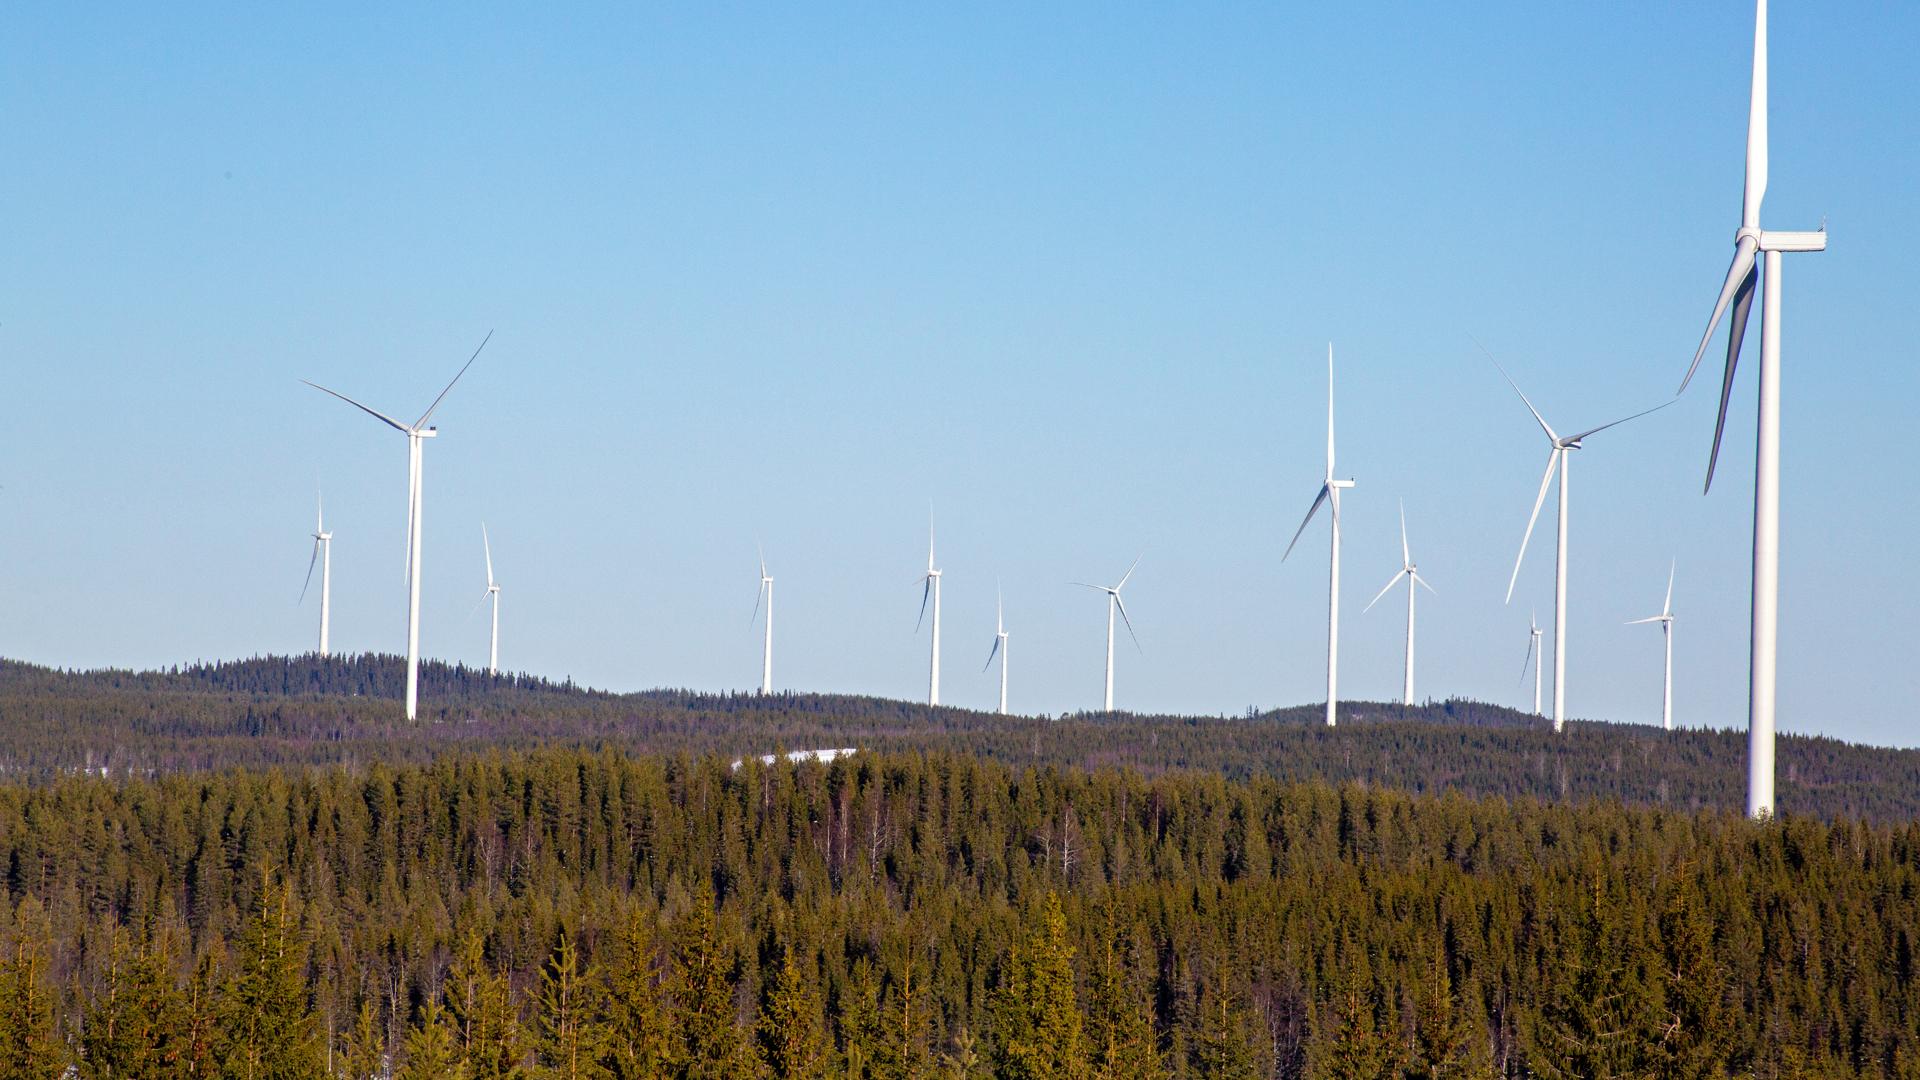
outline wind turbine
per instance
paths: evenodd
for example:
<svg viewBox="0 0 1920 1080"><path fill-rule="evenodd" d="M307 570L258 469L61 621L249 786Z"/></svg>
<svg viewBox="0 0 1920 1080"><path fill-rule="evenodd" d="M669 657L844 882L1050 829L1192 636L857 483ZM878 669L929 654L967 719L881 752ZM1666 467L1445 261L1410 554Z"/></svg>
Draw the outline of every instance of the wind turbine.
<svg viewBox="0 0 1920 1080"><path fill-rule="evenodd" d="M1334 430L1333 347L1330 342L1328 350L1328 425L1326 467L1323 483L1309 511L1283 556L1283 563L1324 501L1330 505L1331 535L1328 635L1327 693L1325 720L1328 727L1336 726L1338 659L1339 579L1340 534L1339 491L1356 486L1354 479L1338 480L1334 478L1335 447Z"/></svg>
<svg viewBox="0 0 1920 1080"><path fill-rule="evenodd" d="M497 673L500 587L494 577L490 553L490 540L483 522L483 550L486 562L487 586L481 598L481 602L492 601L490 646L488 673L490 677Z"/></svg>
<svg viewBox="0 0 1920 1080"><path fill-rule="evenodd" d="M1671 602L1674 567L1670 566L1669 582L1662 613L1646 618L1628 621L1627 625L1654 623L1661 624L1665 641L1665 672L1663 686L1663 729L1672 731L1672 715L1671 674L1672 664L1671 635L1674 617L1671 611Z"/></svg>
<svg viewBox="0 0 1920 1080"><path fill-rule="evenodd" d="M1679 390L1683 392L1695 373L1724 313L1732 311L1722 390L1705 486L1709 490L1723 433L1732 384L1756 285L1765 282L1762 309L1754 509L1750 652L1749 770L1748 814L1757 819L1771 816L1774 810L1774 748L1778 612L1778 563L1782 253L1824 251L1827 243L1826 231L1790 232L1763 230L1759 215L1769 173L1767 0L1757 0L1741 225L1735 233L1736 251L1699 347ZM1763 276L1757 255L1765 253Z"/></svg>
<svg viewBox="0 0 1920 1080"><path fill-rule="evenodd" d="M321 567L320 615L318 643L318 655L323 659L329 656L330 592L330 546L332 534L324 529L323 502L317 497L316 532L312 535L314 546L299 602L303 602L305 593L310 585L316 563Z"/></svg>
<svg viewBox="0 0 1920 1080"><path fill-rule="evenodd" d="M1542 505L1557 469L1559 476L1554 619L1555 653L1554 658L1553 731L1563 730L1565 714L1565 636L1567 616L1568 524L1570 453L1582 448L1583 440L1601 431L1666 407L1671 401L1568 437L1558 436L1506 371L1482 344L1482 350L1518 395L1549 440L1549 457L1510 581L1505 602L1510 603L1519 572Z"/></svg>
<svg viewBox="0 0 1920 1080"><path fill-rule="evenodd" d="M1139 556L1117 585L1111 586L1102 586L1081 582L1073 582L1078 585L1106 593L1108 598L1105 680L1103 711L1113 712L1113 690L1115 615L1116 609L1126 626L1138 650L1139 644L1124 607L1121 592L1139 562Z"/></svg>
<svg viewBox="0 0 1920 1080"><path fill-rule="evenodd" d="M760 553L760 579L754 612L749 625L758 618L762 598L765 602L766 616L764 633L762 679L760 689L760 695L770 695L772 691L771 667L773 605L773 577L768 574L763 548Z"/></svg>
<svg viewBox="0 0 1920 1080"><path fill-rule="evenodd" d="M934 531L930 520L928 568L924 577L923 601L919 619L916 623L916 633L925 617L929 598L931 599L932 609L929 704L935 706L939 705L940 675L940 597L941 571L934 567Z"/></svg>
<svg viewBox="0 0 1920 1080"><path fill-rule="evenodd" d="M1523 682L1530 663L1535 674L1532 715L1541 715L1541 689L1540 638L1543 632L1537 623L1537 614L1530 616L1530 630L1528 650L1519 679Z"/></svg>
<svg viewBox="0 0 1920 1080"><path fill-rule="evenodd" d="M426 424L447 395L475 360L490 339L491 329L466 363L421 416L411 424L402 423L336 391L306 380L306 384L356 407L408 437L408 526L405 576L408 590L407 617L407 650L406 717L410 722L417 717L420 568L421 564L422 452L425 440L437 435L437 429Z"/></svg>
<svg viewBox="0 0 1920 1080"><path fill-rule="evenodd" d="M983 673L992 666L992 662L996 654L1001 658L1001 664L998 713L1002 715L1007 715L1007 688L1008 684L1007 667L1007 643L1009 635L1004 628L1003 607L998 587L996 593L996 632L994 644L983 668Z"/></svg>
<svg viewBox="0 0 1920 1080"><path fill-rule="evenodd" d="M1416 585L1427 588L1430 593L1434 591L1428 583L1418 575L1416 565L1411 559L1407 537L1403 503L1400 510L1403 547L1403 566L1363 610L1363 614L1382 599L1403 576L1408 582L1407 622L1404 681L1403 686L1403 704L1410 707L1413 703L1415 638L1415 613Z"/></svg>

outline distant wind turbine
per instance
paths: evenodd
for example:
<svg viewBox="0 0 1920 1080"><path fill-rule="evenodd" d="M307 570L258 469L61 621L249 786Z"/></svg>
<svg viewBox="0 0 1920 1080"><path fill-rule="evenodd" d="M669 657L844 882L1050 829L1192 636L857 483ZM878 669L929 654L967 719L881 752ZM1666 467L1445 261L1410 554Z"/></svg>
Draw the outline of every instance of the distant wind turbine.
<svg viewBox="0 0 1920 1080"><path fill-rule="evenodd" d="M487 586L479 602L492 601L490 646L488 672L490 676L497 674L498 656L499 604L501 589L494 576L490 552L490 540L483 522L483 547L487 576Z"/></svg>
<svg viewBox="0 0 1920 1080"><path fill-rule="evenodd" d="M1331 520L1331 538L1328 633L1327 693L1325 720L1327 727L1335 726L1337 706L1340 528L1339 491L1356 486L1354 479L1338 480L1334 477L1335 448L1334 427L1333 347L1330 342L1328 350L1328 417L1326 467L1323 483L1305 518L1283 555L1283 563L1322 504L1329 503Z"/></svg>
<svg viewBox="0 0 1920 1080"><path fill-rule="evenodd" d="M1666 407L1671 400L1654 407L1567 437L1558 436L1506 371L1482 344L1482 350L1520 398L1549 440L1549 457L1510 580L1505 602L1510 603L1519 572L1542 505L1557 468L1559 475L1554 624L1555 646L1554 664L1555 670L1552 719L1554 732L1562 731L1564 725L1568 555L1568 524L1570 453L1581 448L1584 439L1604 430Z"/></svg>
<svg viewBox="0 0 1920 1080"><path fill-rule="evenodd" d="M1008 712L1007 699L1008 680L1007 669L1008 659L1007 650L1008 634L1004 628L1003 606L998 588L996 594L996 632L994 644L983 668L983 673L991 667L996 654L1001 660L998 713L1005 716Z"/></svg>
<svg viewBox="0 0 1920 1080"><path fill-rule="evenodd" d="M771 654L773 639L773 577L768 574L763 548L760 553L760 579L755 608L749 624L758 619L761 603L764 598L766 613L764 632L762 678L759 692L764 696L772 693L771 664Z"/></svg>
<svg viewBox="0 0 1920 1080"><path fill-rule="evenodd" d="M1665 671L1663 685L1663 729L1672 731L1672 642L1671 638L1674 616L1671 611L1671 605L1674 567L1670 565L1670 574L1666 597L1662 612L1658 615L1630 621L1626 625L1657 623L1661 624L1665 641Z"/></svg>
<svg viewBox="0 0 1920 1080"><path fill-rule="evenodd" d="M1103 586L1080 582L1074 584L1106 593L1108 598L1106 642L1106 656L1103 711L1110 712L1114 709L1113 688L1115 624L1115 611L1125 624L1138 650L1139 644L1124 607L1121 592L1139 562L1137 558L1118 584L1111 586Z"/></svg>
<svg viewBox="0 0 1920 1080"><path fill-rule="evenodd" d="M1541 703L1541 666L1540 639L1543 632L1537 623L1537 613L1530 615L1530 630L1528 651L1524 660L1520 679L1523 683L1530 662L1534 672L1534 684L1532 714L1537 716L1542 714Z"/></svg>
<svg viewBox="0 0 1920 1080"><path fill-rule="evenodd" d="M1402 501L1400 512L1403 547L1403 566L1363 610L1363 614L1382 599L1403 576L1407 581L1407 621L1403 694L1403 705L1413 705L1414 679L1416 585L1427 588L1429 592L1435 591L1417 572L1417 566L1411 559L1405 524L1404 505Z"/></svg>
<svg viewBox="0 0 1920 1080"><path fill-rule="evenodd" d="M422 468L424 440L437 435L437 429L426 424L447 395L476 359L490 339L490 330L467 362L420 417L411 424L402 423L336 391L307 380L302 381L363 411L408 437L408 526L405 576L408 590L407 619L407 675L405 708L406 717L410 722L417 717L420 571L421 564Z"/></svg>
<svg viewBox="0 0 1920 1080"><path fill-rule="evenodd" d="M923 601L919 619L916 623L916 632L925 618L929 599L932 606L929 705L939 706L940 678L940 589L942 572L935 568L933 527L930 519L928 568L924 577Z"/></svg>
<svg viewBox="0 0 1920 1080"><path fill-rule="evenodd" d="M1774 810L1774 753L1778 612L1780 391L1781 359L1782 253L1824 251L1827 232L1782 232L1762 229L1759 217L1769 172L1767 1L1757 0L1741 225L1735 233L1736 251L1699 347L1679 390L1686 390L1724 314L1733 307L1720 402L1706 480L1710 488L1725 423L1732 383L1755 290L1762 276L1757 256L1764 252L1764 300L1762 306L1751 597L1748 815L1754 818L1770 817Z"/></svg>
<svg viewBox="0 0 1920 1080"><path fill-rule="evenodd" d="M312 535L314 546L299 603L304 601L304 595L311 583L316 562L321 571L318 653L321 658L329 657L330 593L330 546L332 534L324 528L323 504L317 495L316 532Z"/></svg>

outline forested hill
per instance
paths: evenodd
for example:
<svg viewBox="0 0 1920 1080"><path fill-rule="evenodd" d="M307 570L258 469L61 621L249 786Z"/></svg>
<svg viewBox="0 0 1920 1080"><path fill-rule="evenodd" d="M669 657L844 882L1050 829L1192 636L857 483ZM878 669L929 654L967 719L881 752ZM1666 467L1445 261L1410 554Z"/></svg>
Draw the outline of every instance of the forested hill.
<svg viewBox="0 0 1920 1080"><path fill-rule="evenodd" d="M853 746L871 750L948 749L1018 765L1124 766L1149 774L1195 768L1238 778L1355 782L1410 791L1561 800L1617 799L1632 804L1738 811L1744 804L1745 735L1741 732L1665 732L1642 726L1576 722L1555 736L1542 720L1489 704L1457 700L1409 709L1375 702L1345 705L1341 727L1325 729L1317 705L1231 718L1080 714L1049 721L855 696L706 694L667 690L622 695L432 663L422 666L422 723L410 726L397 718L404 668L393 656L267 658L141 673L111 671L70 673L0 660L0 770L34 782L81 771L136 776L254 766L424 762L454 748L572 746L739 756L789 749ZM1920 751L1862 747L1829 739L1784 736L1779 743L1780 807L1785 814L1890 821L1920 820Z"/></svg>

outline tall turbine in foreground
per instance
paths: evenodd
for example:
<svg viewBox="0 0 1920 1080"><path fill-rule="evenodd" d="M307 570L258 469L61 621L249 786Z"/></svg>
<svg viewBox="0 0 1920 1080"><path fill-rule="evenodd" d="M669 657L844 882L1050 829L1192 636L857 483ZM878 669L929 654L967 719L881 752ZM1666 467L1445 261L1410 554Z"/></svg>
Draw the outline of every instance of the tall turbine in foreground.
<svg viewBox="0 0 1920 1080"><path fill-rule="evenodd" d="M485 347L491 336L490 330L466 363L421 416L411 424L405 424L335 391L306 380L302 381L363 411L408 437L408 521L405 577L408 591L407 616L407 674L405 708L406 717L410 722L417 717L420 568L421 564L422 456L424 440L435 436L438 430L427 423L444 399Z"/></svg>
<svg viewBox="0 0 1920 1080"><path fill-rule="evenodd" d="M998 588L996 594L996 632L994 644L983 668L983 674L991 665L997 654L1001 661L998 713L1005 716L1008 712L1007 701L1008 676L1007 671L1007 641L1009 636L1004 627L1003 608Z"/></svg>
<svg viewBox="0 0 1920 1080"><path fill-rule="evenodd" d="M760 576L754 613L750 620L750 626L758 617L761 604L764 598L766 613L764 629L762 674L760 694L764 696L772 694L771 661L773 622L773 577L768 574L763 549L760 554Z"/></svg>
<svg viewBox="0 0 1920 1080"><path fill-rule="evenodd" d="M1665 671L1663 685L1663 729L1672 731L1672 647L1671 633L1674 617L1671 611L1671 604L1674 568L1670 566L1669 582L1662 613L1651 617L1629 621L1627 625L1654 623L1661 624L1665 641Z"/></svg>
<svg viewBox="0 0 1920 1080"><path fill-rule="evenodd" d="M1115 615L1116 609L1126 626L1138 650L1139 644L1124 607L1121 592L1139 562L1139 556L1120 581L1115 586L1102 586L1081 582L1075 584L1106 593L1108 598L1106 641L1106 656L1103 707L1103 711L1113 712L1113 694Z"/></svg>
<svg viewBox="0 0 1920 1080"><path fill-rule="evenodd" d="M930 521L928 568L924 576L923 601L919 619L916 623L916 632L926 615L929 598L932 606L929 705L939 706L940 678L940 588L942 572L935 567L934 550L934 532Z"/></svg>
<svg viewBox="0 0 1920 1080"><path fill-rule="evenodd" d="M490 677L497 674L500 587L494 577L490 553L490 540L483 522L483 548L487 577L487 587L481 598L482 602L492 600L490 643L488 673Z"/></svg>
<svg viewBox="0 0 1920 1080"><path fill-rule="evenodd" d="M1530 616L1530 630L1528 651L1524 659L1519 681L1524 682L1529 663L1532 665L1535 677L1534 681L1532 714L1537 716L1542 714L1541 704L1542 700L1540 639L1543 632L1537 623L1537 613Z"/></svg>
<svg viewBox="0 0 1920 1080"><path fill-rule="evenodd" d="M1356 486L1354 479L1338 480L1334 477L1335 449L1333 375L1333 347L1330 342L1328 352L1328 417L1326 467L1323 483L1309 511L1283 555L1283 563L1324 501L1330 504L1331 538L1328 633L1327 694L1325 718L1326 726L1336 725L1338 657L1340 524L1339 491Z"/></svg>
<svg viewBox="0 0 1920 1080"><path fill-rule="evenodd" d="M1565 717L1565 681L1567 602L1569 478L1571 452L1582 448L1583 439L1606 429L1666 407L1671 402L1562 438L1552 429L1503 367L1488 352L1488 357L1520 398L1549 440L1549 457L1509 584L1505 602L1510 603L1515 584L1542 505L1557 469L1559 474L1554 623L1555 653L1553 660L1555 669L1552 718L1554 732L1562 731Z"/></svg>
<svg viewBox="0 0 1920 1080"><path fill-rule="evenodd" d="M311 536L315 542L299 603L303 602L305 593L310 585L316 563L321 567L321 581L318 644L318 655L323 659L329 656L330 592L330 546L332 534L324 528L323 503L317 498L316 532Z"/></svg>
<svg viewBox="0 0 1920 1080"><path fill-rule="evenodd" d="M1407 581L1407 620L1403 690L1403 706L1413 705L1414 679L1416 585L1434 591L1428 583L1418 575L1416 566L1411 559L1405 524L1403 501L1400 510L1403 551L1403 566L1363 610L1363 614L1382 599L1403 576Z"/></svg>
<svg viewBox="0 0 1920 1080"><path fill-rule="evenodd" d="M1748 814L1763 819L1774 813L1774 749L1778 608L1779 458L1780 424L1782 253L1824 251L1827 240L1824 228L1816 232L1764 231L1759 219L1769 171L1767 0L1757 0L1746 152L1746 172L1741 223L1735 235L1736 251L1696 355L1679 389L1683 392L1695 373L1729 304L1732 311L1722 390L1705 485L1709 490L1722 437L1732 384L1755 289L1762 276L1757 256L1764 252L1764 298L1762 309L1752 562Z"/></svg>

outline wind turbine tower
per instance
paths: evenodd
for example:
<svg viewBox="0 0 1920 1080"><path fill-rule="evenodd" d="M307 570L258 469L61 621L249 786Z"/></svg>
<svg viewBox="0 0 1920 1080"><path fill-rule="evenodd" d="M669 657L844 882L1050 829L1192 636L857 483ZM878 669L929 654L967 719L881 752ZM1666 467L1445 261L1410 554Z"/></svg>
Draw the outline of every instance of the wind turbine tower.
<svg viewBox="0 0 1920 1080"><path fill-rule="evenodd" d="M1404 577L1407 581L1407 619L1403 692L1403 705L1410 707L1413 703L1414 685L1415 617L1416 586L1424 587L1433 592L1432 587L1418 574L1416 565L1411 559L1405 524L1404 507L1402 502L1400 511L1403 548L1403 566L1363 610L1363 614L1377 603Z"/></svg>
<svg viewBox="0 0 1920 1080"><path fill-rule="evenodd" d="M324 528L323 504L317 496L316 532L311 536L315 542L301 596L301 602L311 582L316 563L320 566L321 580L318 644L318 654L323 659L329 657L330 601L330 547L332 534Z"/></svg>
<svg viewBox="0 0 1920 1080"><path fill-rule="evenodd" d="M1309 511L1283 555L1283 563L1322 504L1329 503L1331 520L1331 552L1330 556L1326 725L1335 727L1337 710L1340 527L1339 491L1356 486L1353 479L1339 480L1334 477L1335 450L1333 374L1333 347L1330 342L1328 350L1328 417L1326 467L1323 482Z"/></svg>
<svg viewBox="0 0 1920 1080"><path fill-rule="evenodd" d="M1660 405L1567 437L1558 436L1503 367L1481 346L1482 350L1518 395L1549 441L1549 457L1510 580L1505 602L1510 603L1519 572L1542 505L1557 470L1559 477L1555 581L1554 633L1555 637L1553 711L1553 731L1563 731L1565 716L1565 684L1567 607L1569 483L1571 452L1582 448L1584 439L1609 428L1666 407L1671 400Z"/></svg>
<svg viewBox="0 0 1920 1080"><path fill-rule="evenodd" d="M994 643L982 673L992 666L993 659L998 655L1001 661L998 714L1004 715L1008 714L1007 696L1008 684L1007 663L1008 665L1007 644L1009 636L1004 627L1003 606L998 588L996 594L996 633Z"/></svg>
<svg viewBox="0 0 1920 1080"><path fill-rule="evenodd" d="M1533 667L1535 677L1534 681L1532 715L1542 715L1542 692L1540 639L1543 632L1537 623L1537 613L1530 617L1530 632L1528 649L1520 677L1523 683L1529 664Z"/></svg>
<svg viewBox="0 0 1920 1080"><path fill-rule="evenodd" d="M1672 731L1672 629L1674 617L1671 611L1671 603L1674 567L1670 566L1669 584L1662 612L1658 615L1630 621L1627 625L1658 623L1662 626L1665 648L1665 672L1663 682L1663 730Z"/></svg>
<svg viewBox="0 0 1920 1080"><path fill-rule="evenodd" d="M1124 622L1138 650L1139 644L1124 607L1121 592L1139 562L1139 557L1115 586L1102 586L1081 582L1075 584L1106 593L1108 598L1106 641L1106 657L1103 704L1103 711L1112 712L1114 707L1113 688L1115 625L1115 612Z"/></svg>
<svg viewBox="0 0 1920 1080"><path fill-rule="evenodd" d="M766 611L763 645L762 679L759 693L764 696L772 694L771 655L773 639L773 577L768 574L763 549L760 554L760 580L754 615L749 624L758 618L759 610L763 599Z"/></svg>
<svg viewBox="0 0 1920 1080"><path fill-rule="evenodd" d="M490 540L483 522L483 550L486 562L487 584L482 600L491 600L491 628L488 671L489 677L497 674L500 587L494 577L490 553Z"/></svg>
<svg viewBox="0 0 1920 1080"><path fill-rule="evenodd" d="M410 424L396 420L338 392L304 379L305 384L350 404L407 436L408 440L408 522L405 573L407 585L407 673L405 707L406 718L411 721L417 718L421 547L422 477L422 451L425 440L436 436L438 430L427 423L443 400L476 359L490 339L490 330L467 362L418 420Z"/></svg>
<svg viewBox="0 0 1920 1080"><path fill-rule="evenodd" d="M1767 2L1757 0L1746 150L1746 170L1741 223L1735 234L1736 251L1699 347L1679 390L1684 391L1699 365L1723 315L1733 307L1719 409L1705 485L1709 490L1722 437L1732 384L1756 285L1763 283L1752 559L1751 607L1748 814L1763 819L1774 814L1774 760L1778 611L1782 254L1825 251L1827 232L1784 232L1763 229L1759 217L1769 175Z"/></svg>
<svg viewBox="0 0 1920 1080"><path fill-rule="evenodd" d="M932 606L929 697L929 705L939 706L940 680L940 599L941 571L935 567L933 526L930 519L930 531L928 565L924 578L923 601L920 616L916 623L916 633L926 615L929 598Z"/></svg>

